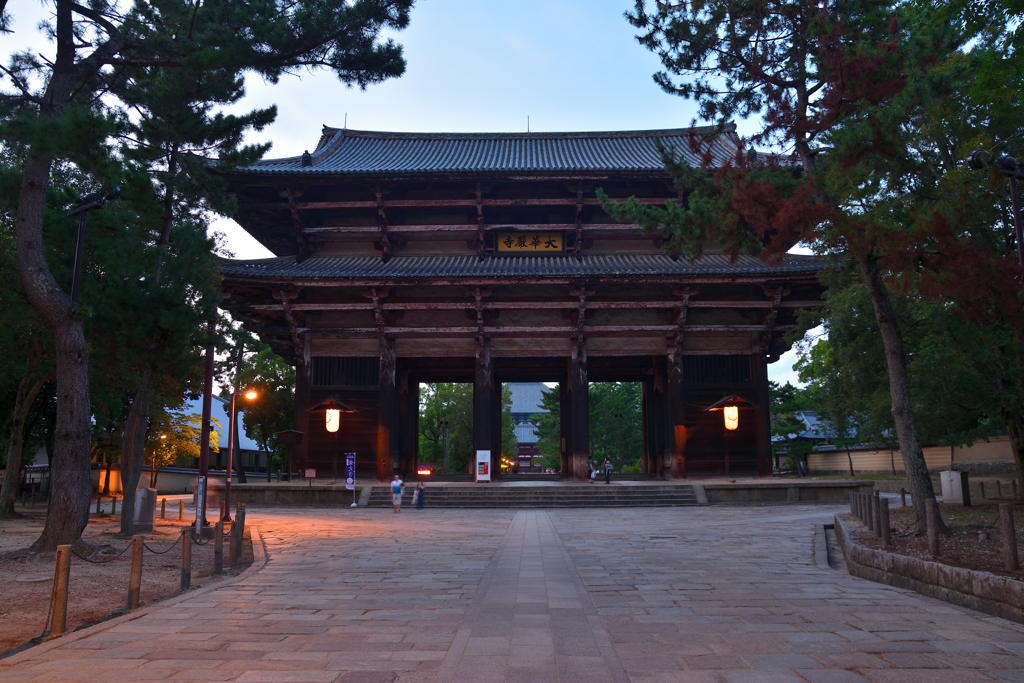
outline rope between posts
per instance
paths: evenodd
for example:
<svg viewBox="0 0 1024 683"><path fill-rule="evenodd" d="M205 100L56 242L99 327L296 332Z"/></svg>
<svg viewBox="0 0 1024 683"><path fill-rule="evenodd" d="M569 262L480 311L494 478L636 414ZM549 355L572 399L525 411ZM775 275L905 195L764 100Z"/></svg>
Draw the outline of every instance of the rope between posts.
<svg viewBox="0 0 1024 683"><path fill-rule="evenodd" d="M105 560L93 560L78 553L72 545L71 549L73 554L80 559L95 564L105 564L113 561L117 559L129 549L131 548L131 543L116 555L115 556Z"/></svg>
<svg viewBox="0 0 1024 683"><path fill-rule="evenodd" d="M143 545L145 549L154 554L160 555L161 554L165 554L171 551L177 546L181 539L180 534L178 538L170 547L164 550L160 551L154 550L143 541Z"/></svg>

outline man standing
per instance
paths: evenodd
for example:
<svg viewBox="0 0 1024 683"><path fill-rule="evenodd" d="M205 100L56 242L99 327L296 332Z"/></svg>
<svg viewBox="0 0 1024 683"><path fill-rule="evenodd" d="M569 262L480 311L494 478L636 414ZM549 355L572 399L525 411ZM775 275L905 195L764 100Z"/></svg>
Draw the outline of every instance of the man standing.
<svg viewBox="0 0 1024 683"><path fill-rule="evenodd" d="M604 468L605 480L606 484L610 484L610 476L612 469L612 464L607 457L604 462Z"/></svg>
<svg viewBox="0 0 1024 683"><path fill-rule="evenodd" d="M397 474L391 484L392 501L395 513L400 513L400 509L402 501L402 492L404 485L404 483Z"/></svg>

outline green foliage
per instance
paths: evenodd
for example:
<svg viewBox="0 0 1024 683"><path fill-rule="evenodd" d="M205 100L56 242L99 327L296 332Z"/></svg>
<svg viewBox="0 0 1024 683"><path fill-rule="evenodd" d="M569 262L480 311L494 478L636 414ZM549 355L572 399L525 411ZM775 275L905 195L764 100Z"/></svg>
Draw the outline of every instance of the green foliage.
<svg viewBox="0 0 1024 683"><path fill-rule="evenodd" d="M536 414L531 418L537 423L537 433L538 437L537 446L540 457L540 466L557 472L561 470L561 437L560 414L560 385L556 384L555 386L542 391L541 406L546 412Z"/></svg>
<svg viewBox="0 0 1024 683"><path fill-rule="evenodd" d="M449 464L448 473L463 473L468 472L474 459L473 436L473 385L465 383L420 384L419 447L419 462L424 463L432 462L444 467L444 432L442 423L447 421L449 432ZM503 384L501 390L501 455L514 461L518 450L511 413L511 392L507 384Z"/></svg>
<svg viewBox="0 0 1024 683"><path fill-rule="evenodd" d="M639 472L641 468L643 447L642 384L633 382L629 383L608 382L589 384L590 424L590 455L601 467L606 458L612 462L615 473ZM621 454L620 449L620 433L621 437Z"/></svg>
<svg viewBox="0 0 1024 683"><path fill-rule="evenodd" d="M200 455L202 417L198 414L185 414L173 411L155 410L147 437L146 449L146 463L151 467L150 480L150 487L155 489L160 468L173 465L184 467L190 466ZM209 441L214 444L218 443L220 426L219 421L211 417L212 427Z"/></svg>
<svg viewBox="0 0 1024 683"><path fill-rule="evenodd" d="M277 432L291 429L293 425L295 404L294 394L295 370L267 346L261 344L259 351L244 360L239 386L254 389L259 393L257 399L244 405L242 417L245 432L259 444L260 449L281 456L287 456L287 448L278 443Z"/></svg>

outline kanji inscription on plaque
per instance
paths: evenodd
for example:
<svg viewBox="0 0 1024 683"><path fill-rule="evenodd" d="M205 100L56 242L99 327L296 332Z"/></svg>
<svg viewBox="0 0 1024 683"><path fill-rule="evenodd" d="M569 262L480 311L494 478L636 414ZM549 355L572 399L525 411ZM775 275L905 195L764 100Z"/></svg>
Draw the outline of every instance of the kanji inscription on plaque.
<svg viewBox="0 0 1024 683"><path fill-rule="evenodd" d="M496 253L501 254L521 253L540 254L559 254L564 252L564 237L562 232L498 232L496 236Z"/></svg>

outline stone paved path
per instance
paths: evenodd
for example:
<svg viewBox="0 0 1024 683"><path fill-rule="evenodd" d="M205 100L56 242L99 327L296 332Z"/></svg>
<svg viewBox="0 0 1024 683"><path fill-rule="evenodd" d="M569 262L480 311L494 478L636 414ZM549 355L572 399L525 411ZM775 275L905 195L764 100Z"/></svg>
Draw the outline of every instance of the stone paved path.
<svg viewBox="0 0 1024 683"><path fill-rule="evenodd" d="M1024 627L815 566L812 545L813 523L829 520L834 508L814 506L524 511L480 510L407 510L396 516L388 510L250 510L249 519L261 529L271 561L236 583L147 609L136 619L107 624L81 637L0 662L0 681L143 681L148 680L324 682L358 683L469 682L782 682L841 683L857 681L944 683L982 681L1024 682Z"/></svg>

